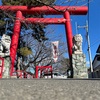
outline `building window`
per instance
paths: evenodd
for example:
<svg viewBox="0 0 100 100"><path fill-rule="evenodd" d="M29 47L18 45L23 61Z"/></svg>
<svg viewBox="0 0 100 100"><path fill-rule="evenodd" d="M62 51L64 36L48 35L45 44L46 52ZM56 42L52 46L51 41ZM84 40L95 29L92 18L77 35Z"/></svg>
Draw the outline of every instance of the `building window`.
<svg viewBox="0 0 100 100"><path fill-rule="evenodd" d="M100 57L97 57L97 61L100 61Z"/></svg>

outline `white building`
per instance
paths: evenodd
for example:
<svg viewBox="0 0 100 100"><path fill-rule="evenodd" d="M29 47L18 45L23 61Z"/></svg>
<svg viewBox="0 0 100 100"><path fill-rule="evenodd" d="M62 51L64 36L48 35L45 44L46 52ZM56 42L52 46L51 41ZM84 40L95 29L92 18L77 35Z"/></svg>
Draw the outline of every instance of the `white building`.
<svg viewBox="0 0 100 100"><path fill-rule="evenodd" d="M94 58L92 63L93 67L93 78L100 78L100 45L99 45L97 50L96 53L95 57ZM90 69L89 68L89 70L90 70ZM90 77L91 79L91 76Z"/></svg>

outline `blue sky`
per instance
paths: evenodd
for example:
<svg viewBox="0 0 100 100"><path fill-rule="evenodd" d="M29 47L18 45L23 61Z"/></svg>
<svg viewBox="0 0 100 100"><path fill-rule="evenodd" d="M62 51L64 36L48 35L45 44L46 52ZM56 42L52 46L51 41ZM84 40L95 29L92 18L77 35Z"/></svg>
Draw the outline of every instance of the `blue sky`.
<svg viewBox="0 0 100 100"><path fill-rule="evenodd" d="M90 8L89 6L89 30L90 44L91 48L92 60L93 60L96 54L96 49L97 51L98 46L100 43L100 0L92 0L89 4ZM73 34L75 31L75 27L74 22L75 21L77 20L77 23L79 23L79 25L85 25L85 21L87 18L87 16L81 16L83 17L80 16L76 18L74 16L73 19L74 21L72 22L73 30ZM86 34L84 29L79 29L79 33L83 35L83 39L85 43L86 38L85 37ZM87 46L84 42L83 44L83 50L87 57L87 61L88 61L88 57Z"/></svg>
<svg viewBox="0 0 100 100"><path fill-rule="evenodd" d="M91 0L90 4L89 2L89 31L90 43L91 48L92 60L93 60L96 54L96 51L100 43L100 0ZM78 25L83 26L86 24L87 17L88 17L87 15L82 15L84 16L78 15L80 16L71 16L72 30L74 36L76 33L76 28L75 23L76 21ZM89 61L88 52L87 50L88 46L87 48L86 34L86 30L84 29L78 29L78 33L82 35L83 37L83 51L86 56L87 63ZM62 33L64 33L65 32L64 27L65 26L60 26L59 25L58 30L57 32ZM81 4L78 5L82 5L86 4L85 2ZM82 0L85 1L89 1L87 0ZM59 28L61 27L61 29Z"/></svg>
<svg viewBox="0 0 100 100"><path fill-rule="evenodd" d="M89 30L90 44L91 48L92 60L93 60L96 54L96 51L100 43L100 0L90 0L92 2L89 2L89 13L88 11L89 17ZM75 23L77 22L78 25L82 26L86 25L86 21L88 18L88 16L86 15L81 15L77 16L71 16L72 30L74 36L76 33L76 28ZM83 37L83 51L86 56L87 63L89 60L88 53L87 48L88 48L87 44L86 35L86 30L84 29L78 29L78 33L82 35ZM61 34L63 34L63 40L66 41L65 30L65 29L64 25L56 25L55 30L56 35ZM84 0L82 1L86 1L86 2L82 2L81 4L78 5L84 5L84 3L86 7L87 6L87 1L89 0ZM61 0L58 2L57 1L58 5ZM67 54L66 56L68 56ZM66 4L67 6L67 3ZM65 7L65 4L64 5Z"/></svg>
<svg viewBox="0 0 100 100"><path fill-rule="evenodd" d="M90 0L91 2L89 4L90 8L89 6L89 31L90 43L91 47L92 59L93 60L96 53L96 51L100 43L100 0ZM71 16L72 30L74 36L76 33L76 29L75 22L79 23L77 24L81 26L81 25L85 25L87 19L87 15L83 15L85 16ZM85 29L79 29L78 32L80 34L82 34L83 38L83 51L86 55L87 62L89 59L88 59L87 44L86 39L85 35L86 37L86 33ZM66 41L65 34L65 30L64 25L58 25L53 29L55 29L55 33L57 33L54 35L63 34L63 40ZM64 5L82 5L86 4L88 0L79 0L81 1L83 2L75 4L75 2L71 3L71 4L69 3L65 3L62 5L66 6ZM57 0L56 4L58 4L58 6L61 2L65 1L65 0ZM1 4L1 0L0 0L0 4ZM76 1L74 0L72 0L74 1ZM78 0L76 0L77 2ZM67 1L69 0L66 0Z"/></svg>
<svg viewBox="0 0 100 100"><path fill-rule="evenodd" d="M93 60L96 54L96 51L100 43L100 0L90 0L89 5L89 13L88 11L89 17L89 30L90 44L91 48L92 60ZM76 33L76 28L75 23L77 22L78 25L82 26L86 25L86 21L88 18L88 16L86 15L81 15L77 16L71 16L72 30L74 36ZM78 29L78 33L82 35L83 37L83 51L86 56L87 63L88 62L89 62L88 52L87 50L88 46L87 45L86 34L86 30L84 29ZM61 34L63 34L63 38L65 42L66 41L65 30L65 29L64 25L56 25L55 30L56 35ZM87 3L88 0L83 0L81 1L86 1L86 2L82 2L81 4L76 4L79 5L83 5L87 6ZM56 2L59 4L60 2L61 0L59 0L59 2ZM66 5L68 4L67 2ZM61 1L65 1L63 0ZM65 4L64 5L65 7Z"/></svg>

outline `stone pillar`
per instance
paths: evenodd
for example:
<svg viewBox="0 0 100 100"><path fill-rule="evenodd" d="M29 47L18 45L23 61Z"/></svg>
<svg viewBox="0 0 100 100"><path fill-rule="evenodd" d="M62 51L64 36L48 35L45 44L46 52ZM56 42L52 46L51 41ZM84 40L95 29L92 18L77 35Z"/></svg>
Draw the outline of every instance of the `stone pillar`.
<svg viewBox="0 0 100 100"><path fill-rule="evenodd" d="M72 67L73 65L74 78L88 78L87 70L86 65L86 58L84 54L72 54Z"/></svg>
<svg viewBox="0 0 100 100"><path fill-rule="evenodd" d="M3 34L3 35L0 42L0 57L4 58L4 67L2 75L2 78L10 78L10 72L9 74L11 64L10 55L10 45L11 41L10 36L9 36L5 34Z"/></svg>
<svg viewBox="0 0 100 100"><path fill-rule="evenodd" d="M80 34L76 34L73 38L73 45L74 43L73 48L72 60L73 72L74 73L73 78L88 78L88 74L86 64L86 58L82 51L82 36Z"/></svg>
<svg viewBox="0 0 100 100"><path fill-rule="evenodd" d="M8 57L4 57L4 70L2 78L10 78L10 72L11 60L9 55Z"/></svg>

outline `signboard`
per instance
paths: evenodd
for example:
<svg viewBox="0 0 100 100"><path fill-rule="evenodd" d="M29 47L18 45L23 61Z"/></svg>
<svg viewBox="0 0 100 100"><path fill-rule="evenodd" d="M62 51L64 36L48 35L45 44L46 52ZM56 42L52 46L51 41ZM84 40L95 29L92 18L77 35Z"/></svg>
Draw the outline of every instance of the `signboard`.
<svg viewBox="0 0 100 100"><path fill-rule="evenodd" d="M59 41L54 41L56 42L51 42L52 46L52 55L53 53L52 57L55 63L56 61L57 63L59 52L58 51L58 47Z"/></svg>

